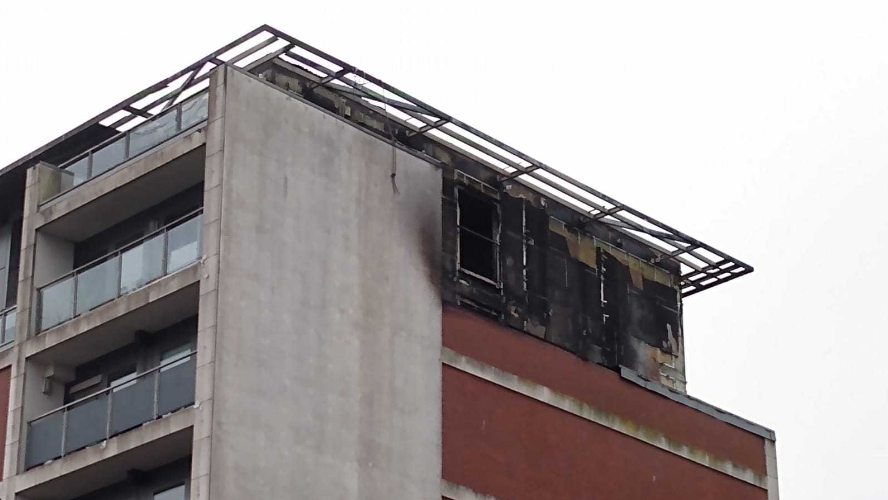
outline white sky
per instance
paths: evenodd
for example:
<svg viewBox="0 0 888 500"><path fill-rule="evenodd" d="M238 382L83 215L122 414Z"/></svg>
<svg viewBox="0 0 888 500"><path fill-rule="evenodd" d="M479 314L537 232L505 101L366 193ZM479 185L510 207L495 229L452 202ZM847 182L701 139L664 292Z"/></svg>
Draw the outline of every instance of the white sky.
<svg viewBox="0 0 888 500"><path fill-rule="evenodd" d="M690 394L777 430L781 496L785 499L888 499L888 390L886 360L888 222L885 217L888 179L888 8L878 2L533 2L438 2L267 2L9 2L0 4L0 167L264 22L357 66L614 197L757 267L755 273L688 299L684 318Z"/></svg>

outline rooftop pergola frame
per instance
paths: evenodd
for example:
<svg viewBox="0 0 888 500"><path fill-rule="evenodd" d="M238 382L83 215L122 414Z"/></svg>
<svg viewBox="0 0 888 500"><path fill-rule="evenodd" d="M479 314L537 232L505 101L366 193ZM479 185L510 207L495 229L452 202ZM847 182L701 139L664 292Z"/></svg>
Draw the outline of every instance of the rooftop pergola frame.
<svg viewBox="0 0 888 500"><path fill-rule="evenodd" d="M432 140L467 154L497 172L501 184L515 182L523 184L577 211L585 219L603 224L648 246L655 253L654 263L670 260L678 264L681 270L680 285L682 295L686 297L752 272L753 267L654 218L624 204L414 97L358 68L267 25L262 25L185 68L130 97L64 135L1 170L0 174L40 159L43 153L97 124L123 132L151 118L208 87L210 74L214 68L227 64L249 71L276 59L297 67L312 76L313 87L323 87L342 96L371 106L409 131L409 135L421 134Z"/></svg>

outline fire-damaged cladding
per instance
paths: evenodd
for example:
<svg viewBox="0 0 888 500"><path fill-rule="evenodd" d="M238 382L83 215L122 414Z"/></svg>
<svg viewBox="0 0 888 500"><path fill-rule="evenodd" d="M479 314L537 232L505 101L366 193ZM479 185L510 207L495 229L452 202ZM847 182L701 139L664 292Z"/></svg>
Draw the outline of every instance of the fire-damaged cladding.
<svg viewBox="0 0 888 500"><path fill-rule="evenodd" d="M625 366L652 380L659 381L679 390L684 390L683 348L681 334L681 305L675 269L650 265L648 250L639 244L614 234L594 221L584 221L575 213L520 186L512 185L499 190L463 172L445 170L444 205L445 298L488 315L513 327L543 339L588 360L611 367Z"/></svg>
<svg viewBox="0 0 888 500"><path fill-rule="evenodd" d="M357 125L400 148L414 151L440 165L443 178L443 299L473 309L565 349L585 359L614 368L624 366L650 379L683 391L685 384L678 266L674 261L660 259L647 245L516 182L503 180L501 175L470 156L419 134L411 134L376 110L358 101L332 92L311 82L307 73L287 63L275 60L254 69L267 81Z"/></svg>

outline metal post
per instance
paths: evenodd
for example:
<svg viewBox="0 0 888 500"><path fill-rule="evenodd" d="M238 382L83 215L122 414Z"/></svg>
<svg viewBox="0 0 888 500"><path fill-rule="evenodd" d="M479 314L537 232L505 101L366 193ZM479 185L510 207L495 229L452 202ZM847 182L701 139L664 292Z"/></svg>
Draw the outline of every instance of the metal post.
<svg viewBox="0 0 888 500"><path fill-rule="evenodd" d="M119 251L119 252L116 258L118 259L117 274L118 272L117 281L117 287L115 295L115 299L120 297L122 294L121 286L122 288L122 259L123 251Z"/></svg>
<svg viewBox="0 0 888 500"><path fill-rule="evenodd" d="M110 439L111 426L113 403L113 396L114 392L113 388L109 390L108 395L107 415L106 422L106 439Z"/></svg>
<svg viewBox="0 0 888 500"><path fill-rule="evenodd" d="M153 418L158 418L159 406L159 398L160 376L160 366L155 371L155 376L153 396Z"/></svg>
<svg viewBox="0 0 888 500"><path fill-rule="evenodd" d="M68 412L68 411L68 407L62 410L63 414L61 446L60 456L65 456L65 444L67 437Z"/></svg>
<svg viewBox="0 0 888 500"><path fill-rule="evenodd" d="M41 332L43 327L42 326L42 320L43 298L43 289L39 288L36 292L37 298L37 303L36 312L37 316L36 321L36 332Z"/></svg>
<svg viewBox="0 0 888 500"><path fill-rule="evenodd" d="M79 273L74 273L73 276L74 286L73 284L72 311L72 318L76 317L77 305L78 280Z"/></svg>
<svg viewBox="0 0 888 500"><path fill-rule="evenodd" d="M162 277L167 275L168 267L168 261L167 257L169 249L169 235L168 237L169 230L168 226L163 229L163 244L162 267L162 271L161 275Z"/></svg>

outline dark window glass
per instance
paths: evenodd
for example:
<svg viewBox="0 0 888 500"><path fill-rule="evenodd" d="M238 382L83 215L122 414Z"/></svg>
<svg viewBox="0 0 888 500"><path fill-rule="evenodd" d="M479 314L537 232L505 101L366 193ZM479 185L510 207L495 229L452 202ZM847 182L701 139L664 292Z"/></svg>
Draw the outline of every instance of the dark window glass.
<svg viewBox="0 0 888 500"><path fill-rule="evenodd" d="M185 500L185 485L183 484L158 492L153 495L153 500Z"/></svg>
<svg viewBox="0 0 888 500"><path fill-rule="evenodd" d="M497 206L493 200L469 193L465 190L460 190L458 194L459 246L459 260L460 268L464 270L496 282L498 281L498 252L499 220Z"/></svg>
<svg viewBox="0 0 888 500"><path fill-rule="evenodd" d="M117 391L135 384L134 380L138 375L136 371L136 367L134 364L127 367L116 371L109 376L109 387L113 388L113 391Z"/></svg>

